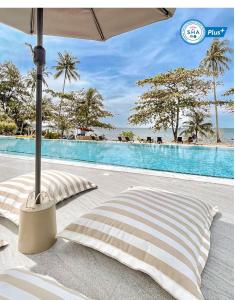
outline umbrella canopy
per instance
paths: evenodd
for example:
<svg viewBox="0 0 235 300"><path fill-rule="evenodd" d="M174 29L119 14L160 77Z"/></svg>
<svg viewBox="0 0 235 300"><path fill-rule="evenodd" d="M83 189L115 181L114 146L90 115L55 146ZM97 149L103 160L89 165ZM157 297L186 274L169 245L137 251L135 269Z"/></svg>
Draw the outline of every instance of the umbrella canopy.
<svg viewBox="0 0 235 300"><path fill-rule="evenodd" d="M0 22L8 25L30 34L37 34L37 45L34 49L34 61L37 66L36 106L36 126L35 161L35 193L36 203L40 203L41 167L41 144L42 122L42 111L41 107L42 91L42 73L45 62L45 50L43 47L43 34L94 40L103 41L111 37L149 24L167 19L173 16L175 9L163 8L44 8L0 8Z"/></svg>
<svg viewBox="0 0 235 300"><path fill-rule="evenodd" d="M103 41L111 37L155 22L167 19L173 15L175 9L166 8L44 8L44 17L43 34L50 35ZM5 9L0 9L0 22L16 28L26 33L32 34L37 32L36 8L7 8Z"/></svg>

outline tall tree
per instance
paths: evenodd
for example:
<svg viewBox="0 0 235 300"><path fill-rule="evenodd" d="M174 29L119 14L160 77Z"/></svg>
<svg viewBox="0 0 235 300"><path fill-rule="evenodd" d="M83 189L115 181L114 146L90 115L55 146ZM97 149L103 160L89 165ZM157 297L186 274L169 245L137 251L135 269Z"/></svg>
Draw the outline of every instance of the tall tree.
<svg viewBox="0 0 235 300"><path fill-rule="evenodd" d="M232 50L229 46L229 42L228 40L224 40L214 39L206 53L206 55L203 60L202 59L201 65L205 68L208 75L213 77L213 81L214 103L215 110L216 126L216 137L217 143L221 142L219 131L218 108L218 104L216 88L218 79L218 77L224 73L227 68L228 71L229 67L228 63L232 60L228 57L228 54L232 52Z"/></svg>
<svg viewBox="0 0 235 300"><path fill-rule="evenodd" d="M194 132L196 137L196 142L198 139L198 135L202 136L202 137L214 134L213 128L213 124L210 122L205 121L209 118L209 114L208 114L203 111L197 110L193 110L186 114L186 117L188 117L188 121L183 122L183 129L181 133L179 134L183 134L187 136L192 135Z"/></svg>
<svg viewBox="0 0 235 300"><path fill-rule="evenodd" d="M0 65L0 106L3 113L7 115L14 120L18 127L21 127L23 120L25 108L26 108L29 95L22 77L19 70L17 68L12 62L6 61Z"/></svg>
<svg viewBox="0 0 235 300"><path fill-rule="evenodd" d="M72 96L70 104L70 115L72 119L74 124L78 127L95 127L108 128L110 129L114 127L111 124L103 122L103 118L112 117L112 113L105 110L103 102L103 99L101 95L97 90L93 88L89 88L87 91L83 91L75 93L72 93Z"/></svg>
<svg viewBox="0 0 235 300"><path fill-rule="evenodd" d="M54 74L55 80L63 75L64 76L62 92L64 93L65 89L66 80L68 80L70 82L72 79L76 81L76 79L77 81L80 77L77 71L77 64L81 63L80 62L77 58L73 56L69 53L65 51L63 54L59 52L58 55L59 57L57 61L57 65L54 67L56 71L55 76Z"/></svg>
<svg viewBox="0 0 235 300"><path fill-rule="evenodd" d="M32 95L34 94L36 90L37 76L37 72L35 68L33 68L33 69L29 71L25 78L26 87L30 89ZM49 77L50 72L48 72L44 67L43 74L43 85L48 88L48 85L46 79L47 78Z"/></svg>
<svg viewBox="0 0 235 300"><path fill-rule="evenodd" d="M156 130L171 128L173 133L174 141L177 140L181 116L189 109L199 106L202 106L204 98L207 94L210 87L210 83L202 77L203 71L199 69L188 70L183 68L177 68L177 69L163 73L158 74L154 77L149 78L136 82L140 86L150 85L150 90L147 91L141 96L134 109L134 113L129 118L129 123L137 125L138 124L148 124Z"/></svg>

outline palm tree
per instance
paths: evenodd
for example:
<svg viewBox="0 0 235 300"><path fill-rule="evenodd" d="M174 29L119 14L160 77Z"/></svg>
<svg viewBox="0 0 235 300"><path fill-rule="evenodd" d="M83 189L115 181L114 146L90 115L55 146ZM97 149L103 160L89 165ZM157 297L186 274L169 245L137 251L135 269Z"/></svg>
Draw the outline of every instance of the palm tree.
<svg viewBox="0 0 235 300"><path fill-rule="evenodd" d="M25 79L26 86L28 89L29 87L33 95L36 89L37 77L37 72L35 68L34 68L30 71L29 71ZM48 85L45 78L48 78L51 73L45 70L44 68L43 73L43 85L45 85L48 89Z"/></svg>
<svg viewBox="0 0 235 300"><path fill-rule="evenodd" d="M213 134L214 132L212 128L213 124L210 122L205 122L205 118L206 120L209 116L209 115L201 111L198 111L194 110L185 115L190 119L187 121L183 122L183 131L179 134L183 134L187 136L192 135L194 132L196 137L196 141L197 143L199 133L202 136L208 136L209 134Z"/></svg>
<svg viewBox="0 0 235 300"><path fill-rule="evenodd" d="M110 129L114 127L107 123L100 121L104 118L113 116L111 112L106 111L104 107L102 95L94 88L90 88L86 91L83 91L79 93L73 93L72 100L70 104L70 111L69 113L74 122L77 127L93 127L108 128Z"/></svg>
<svg viewBox="0 0 235 300"><path fill-rule="evenodd" d="M58 78L63 74L64 74L63 88L62 91L64 94L66 80L69 80L69 83L72 79L75 80L75 81L79 79L80 77L76 69L77 67L76 65L80 63L80 62L77 58L73 56L69 53L65 51L63 54L59 52L58 54L59 58L57 61L57 65L55 66L54 67L57 72L56 72L54 76L56 80Z"/></svg>
<svg viewBox="0 0 235 300"><path fill-rule="evenodd" d="M227 55L227 54L232 52L232 49L228 47L229 42L228 40L224 40L214 39L208 50L207 50L205 58L202 60L201 65L205 68L208 75L212 75L213 79L214 104L215 108L216 126L216 135L217 143L221 142L221 140L219 134L218 110L217 96L216 91L216 87L218 76L224 73L225 69L229 70L229 66L228 64L231 60Z"/></svg>

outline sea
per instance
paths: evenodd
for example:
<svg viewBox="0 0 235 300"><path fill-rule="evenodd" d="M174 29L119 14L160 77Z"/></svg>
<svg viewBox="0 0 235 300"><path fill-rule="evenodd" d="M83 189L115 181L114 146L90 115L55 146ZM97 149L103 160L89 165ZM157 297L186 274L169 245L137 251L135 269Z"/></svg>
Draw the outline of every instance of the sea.
<svg viewBox="0 0 235 300"><path fill-rule="evenodd" d="M123 128L107 129L95 128L93 129L93 133L99 135L105 135L105 137L109 140L117 140L123 131L131 131L135 134L135 139L140 138L146 139L147 137L151 137L155 139L160 136L163 140L165 142L170 142L174 139L173 138L172 130L170 129L157 131L157 132L149 128ZM222 142L226 143L230 143L232 144L234 140L234 128L220 128L220 135ZM215 142L215 136L210 136L212 137L202 138L199 137L199 141L205 142L210 144Z"/></svg>

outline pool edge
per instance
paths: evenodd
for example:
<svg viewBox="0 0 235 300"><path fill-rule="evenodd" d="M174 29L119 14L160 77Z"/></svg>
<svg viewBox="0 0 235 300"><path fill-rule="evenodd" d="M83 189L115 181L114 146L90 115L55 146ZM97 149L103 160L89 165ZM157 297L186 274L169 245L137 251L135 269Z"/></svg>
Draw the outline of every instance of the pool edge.
<svg viewBox="0 0 235 300"><path fill-rule="evenodd" d="M63 160L54 159L42 158L42 162L54 164L58 164L76 166L94 169L106 170L107 171L122 172L154 176L171 178L175 179L179 179L195 181L209 183L227 185L234 186L234 179L205 176L196 175L180 173L171 172L167 172L155 170L151 170L138 168L133 168L120 166L116 166L103 164L95 164L87 162L83 162ZM6 157L15 159L30 160L34 160L34 157L19 155L15 155L0 153L0 157Z"/></svg>

